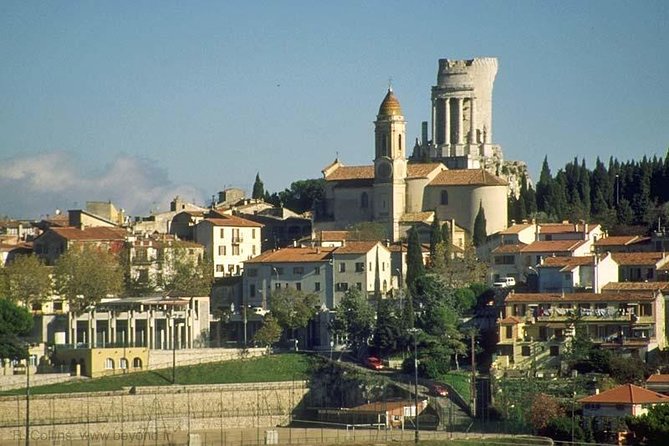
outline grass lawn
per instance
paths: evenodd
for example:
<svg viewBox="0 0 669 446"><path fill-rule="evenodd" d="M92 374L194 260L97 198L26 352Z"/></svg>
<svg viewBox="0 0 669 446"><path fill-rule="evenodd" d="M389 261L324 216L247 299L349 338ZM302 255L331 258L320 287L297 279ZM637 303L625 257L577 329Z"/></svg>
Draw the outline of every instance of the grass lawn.
<svg viewBox="0 0 669 446"><path fill-rule="evenodd" d="M524 436L518 437L493 437L482 439L456 439L445 441L434 441L420 442L429 446L492 446L515 445L549 445L553 443L548 440Z"/></svg>
<svg viewBox="0 0 669 446"><path fill-rule="evenodd" d="M186 366L176 368L176 383L184 385L282 381L300 380L308 377L314 365L320 360L316 357L302 354L288 353L248 359ZM172 368L90 379L79 381L31 387L31 394L46 394L84 392L111 391L120 390L124 387L138 386L157 386L170 385L172 377ZM8 395L25 394L25 388L1 392L0 395Z"/></svg>
<svg viewBox="0 0 669 446"><path fill-rule="evenodd" d="M466 401L470 401L471 391L471 386L470 382L471 374L467 372L450 371L450 372L442 376L441 380L451 385L462 397Z"/></svg>

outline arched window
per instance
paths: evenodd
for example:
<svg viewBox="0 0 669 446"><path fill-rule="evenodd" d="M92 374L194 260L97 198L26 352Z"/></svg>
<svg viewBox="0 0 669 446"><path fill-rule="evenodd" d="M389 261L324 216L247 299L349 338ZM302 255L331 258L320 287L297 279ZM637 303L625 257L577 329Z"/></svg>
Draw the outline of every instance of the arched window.
<svg viewBox="0 0 669 446"><path fill-rule="evenodd" d="M382 134L381 153L382 156L386 156L388 155L387 144L387 138L385 134L383 136Z"/></svg>
<svg viewBox="0 0 669 446"><path fill-rule="evenodd" d="M369 200L367 192L362 192L360 199L360 206L363 210L364 209L368 208L369 204Z"/></svg>
<svg viewBox="0 0 669 446"><path fill-rule="evenodd" d="M120 361L120 368L125 370L126 369L128 368L128 360L125 358L121 358Z"/></svg>
<svg viewBox="0 0 669 446"><path fill-rule="evenodd" d="M141 358L137 357L136 356L133 360L133 367L136 368L142 368L142 362Z"/></svg>
<svg viewBox="0 0 669 446"><path fill-rule="evenodd" d="M108 369L114 369L114 360L111 358L106 358L105 363L105 368Z"/></svg>
<svg viewBox="0 0 669 446"><path fill-rule="evenodd" d="M446 190L442 190L441 192L440 203L442 205L448 205L448 193Z"/></svg>
<svg viewBox="0 0 669 446"><path fill-rule="evenodd" d="M402 150L402 134L398 135L398 151L401 155Z"/></svg>

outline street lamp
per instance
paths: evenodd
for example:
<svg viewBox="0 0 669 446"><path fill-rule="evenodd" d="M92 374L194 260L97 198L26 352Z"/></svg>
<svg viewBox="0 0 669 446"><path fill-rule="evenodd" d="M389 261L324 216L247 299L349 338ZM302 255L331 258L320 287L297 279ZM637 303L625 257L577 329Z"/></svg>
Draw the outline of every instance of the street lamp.
<svg viewBox="0 0 669 446"><path fill-rule="evenodd" d="M415 380L414 384L415 398L414 396L415 412L415 443L418 444L419 440L419 424L418 417L419 413L418 406L418 368L417 345L417 335L421 330L415 327L406 330L413 335L414 343L414 375Z"/></svg>

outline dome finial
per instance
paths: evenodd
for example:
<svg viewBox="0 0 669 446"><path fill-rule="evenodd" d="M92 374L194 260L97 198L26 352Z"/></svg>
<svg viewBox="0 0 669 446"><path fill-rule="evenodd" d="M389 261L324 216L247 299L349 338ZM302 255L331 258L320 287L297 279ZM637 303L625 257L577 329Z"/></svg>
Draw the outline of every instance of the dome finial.
<svg viewBox="0 0 669 446"><path fill-rule="evenodd" d="M393 91L392 84L392 77L389 77L388 80L388 91L391 92Z"/></svg>

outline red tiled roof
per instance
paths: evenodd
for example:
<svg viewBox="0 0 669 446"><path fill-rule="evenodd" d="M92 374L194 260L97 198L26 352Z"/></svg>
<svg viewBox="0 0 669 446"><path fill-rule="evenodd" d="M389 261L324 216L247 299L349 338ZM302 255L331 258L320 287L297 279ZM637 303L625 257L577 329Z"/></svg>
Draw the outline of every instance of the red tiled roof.
<svg viewBox="0 0 669 446"><path fill-rule="evenodd" d="M327 259L336 248L322 247L317 248L305 247L290 247L272 251L267 251L252 259L245 262L248 263L285 263L308 262L313 262L326 261Z"/></svg>
<svg viewBox="0 0 669 446"><path fill-rule="evenodd" d="M625 384L598 394L583 398L578 401L581 403L616 404L626 404L630 405L635 404L664 403L669 403L669 396L664 395L632 384Z"/></svg>
<svg viewBox="0 0 669 446"><path fill-rule="evenodd" d="M209 222L215 226L236 227L263 227L264 225L256 222L239 217L230 215L221 215L221 218L207 218L203 220Z"/></svg>
<svg viewBox="0 0 669 446"><path fill-rule="evenodd" d="M568 271L573 269L579 266L594 265L594 256L576 256L572 257L560 256L554 257L546 257L540 267L551 268L560 268L564 271Z"/></svg>
<svg viewBox="0 0 669 446"><path fill-rule="evenodd" d="M508 316L498 322L502 325L514 325L518 324L522 322L520 318L513 316Z"/></svg>
<svg viewBox="0 0 669 446"><path fill-rule="evenodd" d="M553 234L576 233L583 233L585 229L584 225L580 223L576 224L570 223L544 223L539 225L541 234ZM588 232L591 232L600 225L597 224L587 224Z"/></svg>
<svg viewBox="0 0 669 446"><path fill-rule="evenodd" d="M440 163L411 163L407 165L407 178L422 178L426 177L435 170L441 168L446 168Z"/></svg>
<svg viewBox="0 0 669 446"><path fill-rule="evenodd" d="M573 251L584 244L585 240L553 240L549 241L537 241L533 242L522 249L522 253L544 253L567 252Z"/></svg>
<svg viewBox="0 0 669 446"><path fill-rule="evenodd" d="M52 227L50 230L68 240L90 241L103 240L125 240L127 234L126 230L121 228L101 227L92 227L84 228L83 230L76 227Z"/></svg>
<svg viewBox="0 0 669 446"><path fill-rule="evenodd" d="M533 224L529 223L524 223L520 224L515 224L498 233L500 235L506 235L517 234L526 229L533 227Z"/></svg>
<svg viewBox="0 0 669 446"><path fill-rule="evenodd" d="M613 260L617 262L621 266L639 265L652 266L656 265L660 260L668 258L665 252L634 252L628 253L612 253Z"/></svg>
<svg viewBox="0 0 669 446"><path fill-rule="evenodd" d="M637 243L641 243L649 241L651 239L648 237L644 237L636 235L625 235L621 236L610 236L602 238L593 243L597 246L625 246Z"/></svg>
<svg viewBox="0 0 669 446"><path fill-rule="evenodd" d="M367 165L363 166L341 166L336 169L325 178L329 181L344 180L374 179L374 167L371 165Z"/></svg>
<svg viewBox="0 0 669 446"><path fill-rule="evenodd" d="M669 374L652 374L647 380L646 382L649 383L669 383Z"/></svg>
<svg viewBox="0 0 669 446"><path fill-rule="evenodd" d="M610 282L601 288L602 290L611 292L620 291L669 291L669 282Z"/></svg>
<svg viewBox="0 0 669 446"><path fill-rule="evenodd" d="M584 292L580 293L510 293L505 299L505 303L554 303L577 302L624 302L647 301L652 301L656 299L655 293L651 292L617 292L589 293Z"/></svg>
<svg viewBox="0 0 669 446"><path fill-rule="evenodd" d="M334 252L336 254L361 254L369 252L372 249L380 242L377 241L347 241L345 245L340 247L336 248Z"/></svg>
<svg viewBox="0 0 669 446"><path fill-rule="evenodd" d="M349 237L349 231L341 230L323 230L318 232L317 233L316 238L321 241L338 241L347 240Z"/></svg>
<svg viewBox="0 0 669 446"><path fill-rule="evenodd" d="M504 244L500 245L491 251L494 254L516 254L520 252L528 245L522 242L517 244Z"/></svg>
<svg viewBox="0 0 669 446"><path fill-rule="evenodd" d="M449 186L472 185L501 186L505 186L509 185L506 181L498 177L483 169L454 169L452 170L445 170L441 172L430 182L429 186Z"/></svg>

